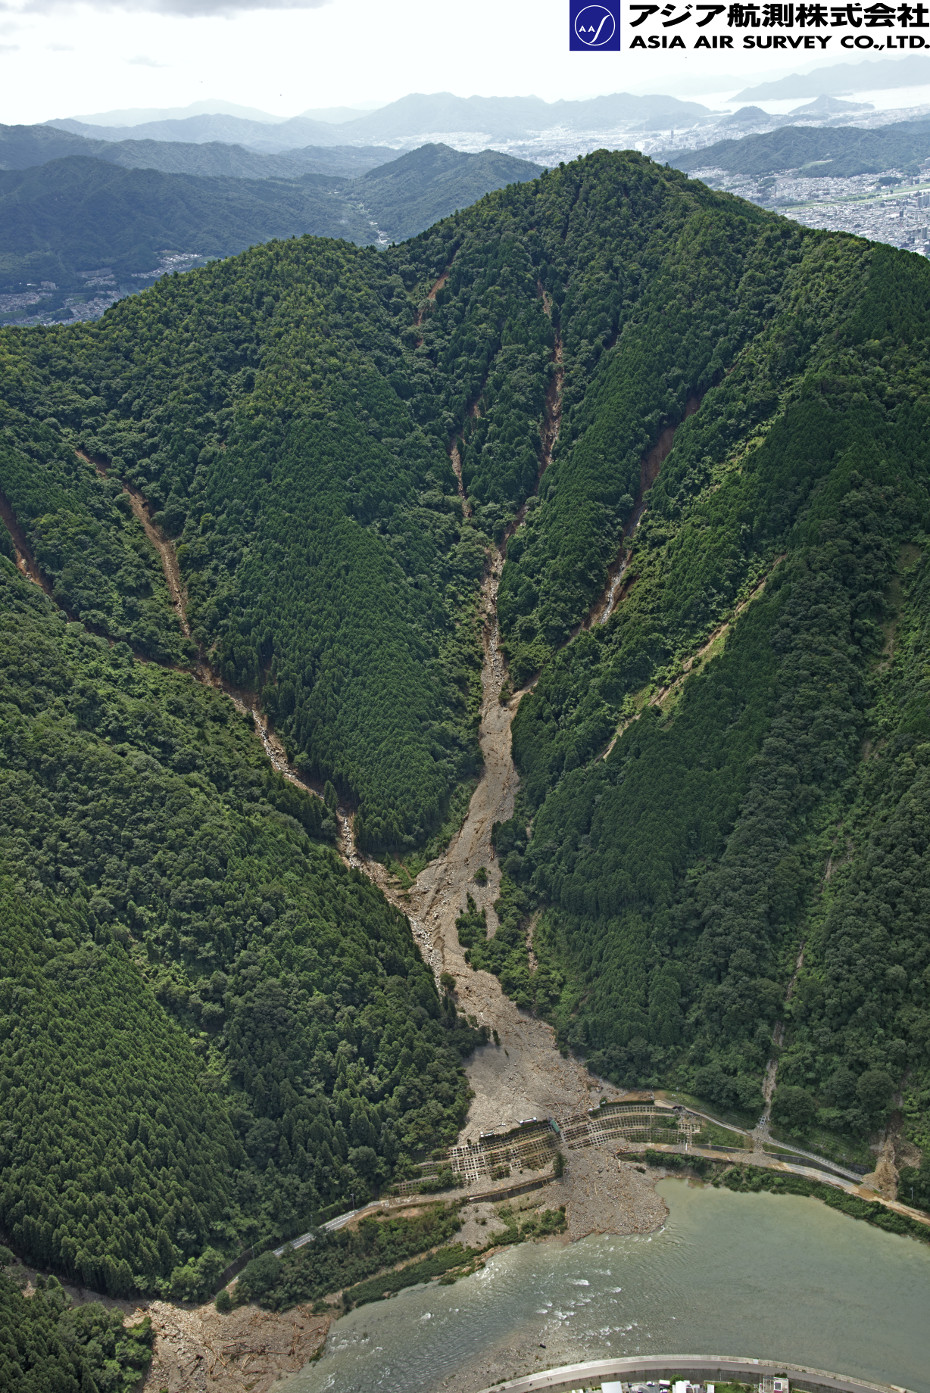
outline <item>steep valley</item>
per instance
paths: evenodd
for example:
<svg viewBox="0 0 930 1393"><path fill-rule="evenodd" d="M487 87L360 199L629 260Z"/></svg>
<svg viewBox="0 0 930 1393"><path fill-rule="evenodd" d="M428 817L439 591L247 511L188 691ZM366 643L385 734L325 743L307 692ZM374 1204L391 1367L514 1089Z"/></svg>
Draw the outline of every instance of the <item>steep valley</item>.
<svg viewBox="0 0 930 1393"><path fill-rule="evenodd" d="M0 1237L36 1267L129 1303L205 1301L238 1256L275 1244L424 1175L424 1164L530 1118L586 1133L587 1109L661 1089L738 1135L747 1157L788 1174L808 1157L857 1195L872 1170L888 1201L930 1207L928 941L923 928L930 842L926 652L930 639L929 271L919 257L806 230L633 156L600 153L520 184L383 251L305 237L253 249L120 302L97 325L0 333ZM537 1203L565 1205L567 1232L642 1231L662 1221L663 1208L642 1170L616 1162L629 1144L591 1123L591 1145L564 1145L565 1171ZM775 1162L772 1134L802 1157Z"/></svg>

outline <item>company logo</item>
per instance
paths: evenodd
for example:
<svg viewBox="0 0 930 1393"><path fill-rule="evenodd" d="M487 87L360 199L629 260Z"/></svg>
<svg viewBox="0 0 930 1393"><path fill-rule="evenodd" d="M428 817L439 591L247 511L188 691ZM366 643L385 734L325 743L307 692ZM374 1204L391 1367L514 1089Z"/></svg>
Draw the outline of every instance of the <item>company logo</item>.
<svg viewBox="0 0 930 1393"><path fill-rule="evenodd" d="M620 25L619 0L609 3L590 3L586 0L570 0L570 50L577 51L587 50L620 51Z"/></svg>

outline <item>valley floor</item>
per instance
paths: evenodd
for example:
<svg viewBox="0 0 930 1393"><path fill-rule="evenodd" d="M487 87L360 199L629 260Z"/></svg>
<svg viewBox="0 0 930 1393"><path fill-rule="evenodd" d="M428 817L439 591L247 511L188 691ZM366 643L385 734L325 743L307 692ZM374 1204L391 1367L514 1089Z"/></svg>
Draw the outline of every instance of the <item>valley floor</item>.
<svg viewBox="0 0 930 1393"><path fill-rule="evenodd" d="M346 863L365 873L407 918L424 958L437 979L445 972L454 977L458 1009L487 1028L495 1042L478 1049L466 1067L472 1098L459 1143L476 1142L481 1133L512 1127L529 1118L568 1120L603 1100L620 1100L624 1092L590 1073L579 1059L560 1053L551 1026L519 1009L489 972L475 971L467 961L455 925L470 896L494 933L501 877L491 840L493 824L512 817L518 779L511 753L511 724L523 692L501 701L506 675L497 622L497 595L504 555L494 550L482 590L484 652L480 738L484 767L464 821L446 849L423 869L408 889L356 847L350 812L340 808L340 851ZM308 1362L323 1347L330 1320L298 1307L280 1316L246 1306L221 1316L211 1304L192 1310L154 1301L146 1307L156 1329L155 1353L145 1392L264 1393L280 1376ZM660 1227L668 1212L653 1186L662 1173L622 1159L623 1147L607 1143L567 1152L565 1174L526 1198L527 1207L565 1208L567 1238L573 1241L591 1233L646 1233ZM452 1393L490 1384L517 1365L528 1364L536 1352L511 1347L485 1368L471 1370L444 1386ZM247 701L270 761L285 775L302 784L253 701ZM162 556L171 590L184 625L184 596L171 545L155 533L150 522L145 531ZM230 697L242 704L243 696L222 684ZM201 681L213 679L202 658ZM466 1216L465 1242L476 1215ZM550 1350L546 1362L558 1362L559 1350ZM140 500L139 509L144 524L149 516ZM120 1302L129 1316L134 1307Z"/></svg>

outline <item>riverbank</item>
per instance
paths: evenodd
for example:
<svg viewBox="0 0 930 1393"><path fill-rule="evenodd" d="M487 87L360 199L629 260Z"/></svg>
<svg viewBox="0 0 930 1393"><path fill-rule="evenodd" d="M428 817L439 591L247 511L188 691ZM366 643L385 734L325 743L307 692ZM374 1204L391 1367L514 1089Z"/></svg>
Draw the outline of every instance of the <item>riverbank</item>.
<svg viewBox="0 0 930 1393"><path fill-rule="evenodd" d="M154 1300L143 1309L152 1321L155 1337L153 1358L142 1393L237 1393L267 1393L280 1378L304 1367L322 1352L332 1317L314 1315L308 1307L298 1306L283 1314L269 1313L249 1304L222 1316L212 1303L194 1308L185 1308Z"/></svg>
<svg viewBox="0 0 930 1393"><path fill-rule="evenodd" d="M478 1393L496 1384L564 1364L652 1355L656 1352L712 1354L725 1351L846 1373L864 1382L891 1383L922 1393L930 1393L926 1313L930 1306L930 1248L850 1219L825 1205L800 1196L744 1193L668 1179L659 1182L659 1197L668 1207L668 1219L657 1231L634 1235L593 1234L576 1242L528 1243L491 1255L481 1270L450 1287L434 1284L409 1289L388 1300L358 1308L336 1322L319 1361L284 1382L281 1393Z"/></svg>

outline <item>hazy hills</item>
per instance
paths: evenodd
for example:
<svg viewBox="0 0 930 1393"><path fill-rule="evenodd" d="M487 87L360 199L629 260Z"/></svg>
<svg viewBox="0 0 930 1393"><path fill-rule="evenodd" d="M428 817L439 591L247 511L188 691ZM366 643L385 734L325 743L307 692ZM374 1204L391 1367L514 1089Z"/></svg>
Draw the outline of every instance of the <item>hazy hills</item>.
<svg viewBox="0 0 930 1393"><path fill-rule="evenodd" d="M806 74L794 74L743 89L734 99L744 101L807 97L814 98L824 95L841 96L851 92L921 85L926 82L926 64L921 54L910 54L899 58L870 58L854 64L844 63L818 68Z"/></svg>
<svg viewBox="0 0 930 1393"><path fill-rule="evenodd" d="M621 93L587 100L547 102L537 98L461 98L448 93L409 95L373 112L340 122L313 121L303 116L273 123L223 114L204 114L125 126L88 124L72 119L55 119L49 126L90 138L110 141L150 139L196 143L212 141L231 142L268 153L287 151L301 145L416 143L441 134L470 133L492 139L517 139L559 126L572 131L608 130L649 124L662 126L690 124L708 112L701 104L668 96L636 96Z"/></svg>
<svg viewBox="0 0 930 1393"><path fill-rule="evenodd" d="M386 147L344 146L310 147L281 154L261 153L238 145L215 141L200 143L135 139L112 141L88 138L51 125L0 126L0 169L24 169L73 155L94 158L130 168L151 168L163 172L239 178L294 178L306 173L329 173L339 175L355 174L396 157L396 152Z"/></svg>
<svg viewBox="0 0 930 1393"><path fill-rule="evenodd" d="M914 173L930 158L930 119L896 123L875 129L837 126L826 128L791 126L769 133L722 141L695 150L669 152L666 157L673 166L687 171L715 167L734 173L759 176L791 169L820 176L850 176L895 168Z"/></svg>
<svg viewBox="0 0 930 1393"><path fill-rule="evenodd" d="M50 126L92 139L115 141L134 139L197 144L210 141L242 145L266 153L279 153L299 146L350 143L329 123L313 121L300 117L272 124L219 113L211 113L195 116L142 123L127 126L89 125L69 119L50 122Z"/></svg>

